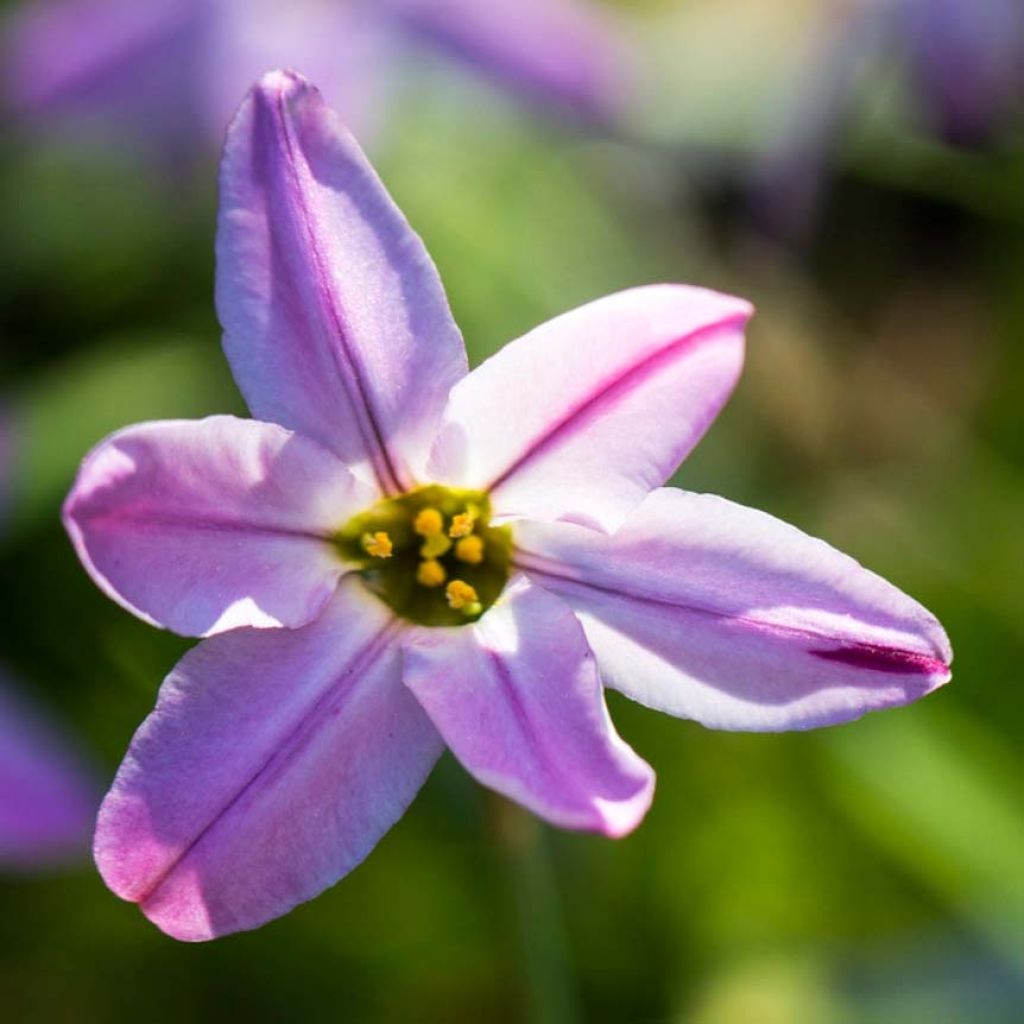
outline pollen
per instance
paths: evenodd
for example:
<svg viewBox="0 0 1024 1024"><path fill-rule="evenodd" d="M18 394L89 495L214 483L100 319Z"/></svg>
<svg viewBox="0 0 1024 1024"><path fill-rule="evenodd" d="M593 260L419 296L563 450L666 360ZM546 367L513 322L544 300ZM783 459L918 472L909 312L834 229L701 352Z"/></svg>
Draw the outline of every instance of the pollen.
<svg viewBox="0 0 1024 1024"><path fill-rule="evenodd" d="M467 616L478 614L481 608L477 592L473 586L460 579L454 579L446 586L446 597L450 608L460 611Z"/></svg>
<svg viewBox="0 0 1024 1024"><path fill-rule="evenodd" d="M476 521L479 516L479 511L474 505L467 505L466 511L455 515L452 520L452 524L449 530L449 536L453 538L462 538L470 535L473 531Z"/></svg>
<svg viewBox="0 0 1024 1024"><path fill-rule="evenodd" d="M443 535L444 521L441 513L437 508L427 507L419 511L413 523L413 528L416 533L427 538Z"/></svg>
<svg viewBox="0 0 1024 1024"><path fill-rule="evenodd" d="M442 532L426 536L423 544L420 549L420 553L423 558L430 559L435 559L442 556L448 552L452 545L452 541Z"/></svg>
<svg viewBox="0 0 1024 1024"><path fill-rule="evenodd" d="M463 562L475 565L481 563L484 557L484 543L481 537L474 534L461 538L456 542L454 554L455 558Z"/></svg>
<svg viewBox="0 0 1024 1024"><path fill-rule="evenodd" d="M445 583L447 576L446 569L435 559L429 559L420 563L416 572L417 582L424 587L433 588L439 587Z"/></svg>
<svg viewBox="0 0 1024 1024"><path fill-rule="evenodd" d="M508 525L491 525L489 497L483 492L429 484L398 495L386 497L353 516L337 532L333 538L346 571L361 578L361 583L403 620L427 627L463 627L473 624L496 602L511 576L512 530Z"/></svg>
<svg viewBox="0 0 1024 1024"><path fill-rule="evenodd" d="M367 533L362 536L361 543L365 551L372 557L386 559L391 557L393 550L392 540L386 531L378 531L371 534Z"/></svg>

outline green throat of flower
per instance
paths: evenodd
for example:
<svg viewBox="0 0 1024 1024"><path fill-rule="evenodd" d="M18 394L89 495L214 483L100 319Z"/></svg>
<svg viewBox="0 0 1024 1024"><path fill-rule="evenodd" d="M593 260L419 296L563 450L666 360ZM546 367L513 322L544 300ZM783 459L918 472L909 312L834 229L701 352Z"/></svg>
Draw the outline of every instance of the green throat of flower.
<svg viewBox="0 0 1024 1024"><path fill-rule="evenodd" d="M485 493L430 485L380 502L349 520L336 536L336 543L347 562L356 564L368 587L400 616L417 624L431 626L458 626L474 621L496 601L508 579L512 543L510 527L489 525L490 503Z"/></svg>

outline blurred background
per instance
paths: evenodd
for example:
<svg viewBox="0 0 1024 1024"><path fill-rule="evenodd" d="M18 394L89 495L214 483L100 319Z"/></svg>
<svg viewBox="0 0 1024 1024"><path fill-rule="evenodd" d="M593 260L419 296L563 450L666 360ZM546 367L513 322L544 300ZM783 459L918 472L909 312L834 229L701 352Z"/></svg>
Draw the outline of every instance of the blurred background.
<svg viewBox="0 0 1024 1024"><path fill-rule="evenodd" d="M356 1021L670 1021L685 1024L1012 1024L1024 1019L1024 419L1024 5L1018 0L495 0L305 0L289 4L257 0L9 0L3 4L0 266L0 1005L5 1021L351 1020ZM715 733L609 696L619 731L658 770L658 796L644 825L620 842L553 831L481 790L446 756L409 813L356 872L327 894L261 930L196 948L172 942L104 888L87 855L93 810L164 676L189 644L143 625L102 596L79 567L58 520L59 505L88 446L131 421L244 410L221 354L212 296L217 147L227 116L258 73L280 64L308 73L354 125L389 188L436 259L474 363L540 321L606 292L657 280L695 282L753 298L748 365L735 398L673 482L763 508L844 549L925 603L945 624L956 652L953 683L921 704L819 732L768 736Z"/></svg>

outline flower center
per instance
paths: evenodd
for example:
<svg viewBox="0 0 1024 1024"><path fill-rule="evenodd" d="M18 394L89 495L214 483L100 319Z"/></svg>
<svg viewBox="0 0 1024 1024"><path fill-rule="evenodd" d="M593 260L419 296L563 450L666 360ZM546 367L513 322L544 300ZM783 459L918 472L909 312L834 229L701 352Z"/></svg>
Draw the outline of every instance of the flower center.
<svg viewBox="0 0 1024 1024"><path fill-rule="evenodd" d="M485 493L430 485L384 500L350 519L334 538L346 561L357 564L367 586L400 616L418 624L430 626L455 626L474 621L495 602L508 580L512 538L510 527L489 525L490 503Z"/></svg>

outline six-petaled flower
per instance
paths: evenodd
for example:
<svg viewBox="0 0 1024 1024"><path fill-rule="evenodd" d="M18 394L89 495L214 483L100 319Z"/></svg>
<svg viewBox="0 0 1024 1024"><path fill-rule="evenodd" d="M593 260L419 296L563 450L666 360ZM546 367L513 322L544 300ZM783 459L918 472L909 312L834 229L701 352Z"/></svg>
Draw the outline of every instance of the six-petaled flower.
<svg viewBox="0 0 1024 1024"><path fill-rule="evenodd" d="M776 730L841 722L921 696L948 679L949 645L929 612L851 559L764 514L715 498L661 487L723 406L741 371L748 303L699 288L665 285L638 288L595 301L528 332L471 373L434 266L363 156L311 86L294 74L277 71L254 87L230 128L222 170L216 297L228 360L255 418L145 423L113 435L88 456L65 506L65 521L84 564L106 593L148 621L203 639L175 668L134 740L100 814L94 849L106 882L173 936L194 941L258 925L322 891L358 864L407 807L446 745L474 777L556 825L620 836L639 823L652 798L654 772L615 732L605 707L602 683L653 707L718 728Z"/></svg>

